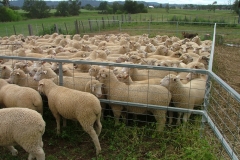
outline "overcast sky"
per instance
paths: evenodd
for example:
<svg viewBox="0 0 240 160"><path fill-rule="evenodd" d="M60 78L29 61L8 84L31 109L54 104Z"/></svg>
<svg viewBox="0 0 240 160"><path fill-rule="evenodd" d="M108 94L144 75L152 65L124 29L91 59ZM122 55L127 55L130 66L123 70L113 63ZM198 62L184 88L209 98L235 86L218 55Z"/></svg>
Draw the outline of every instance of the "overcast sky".
<svg viewBox="0 0 240 160"><path fill-rule="evenodd" d="M205 5L212 4L215 0L193 0L195 1L191 0L134 0L137 1L153 2L163 3L176 4L201 4ZM226 5L230 3L232 4L235 0L216 0L219 5L222 4L222 5ZM113 1L117 1L115 0L108 0L107 1L111 2Z"/></svg>

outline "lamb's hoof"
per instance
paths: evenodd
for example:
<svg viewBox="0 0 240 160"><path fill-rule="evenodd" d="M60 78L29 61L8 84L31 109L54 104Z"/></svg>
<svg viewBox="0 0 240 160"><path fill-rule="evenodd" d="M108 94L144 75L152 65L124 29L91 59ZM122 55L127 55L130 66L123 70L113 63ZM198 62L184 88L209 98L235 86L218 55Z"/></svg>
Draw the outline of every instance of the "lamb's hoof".
<svg viewBox="0 0 240 160"><path fill-rule="evenodd" d="M17 156L18 152L16 149L12 150L11 152L13 156Z"/></svg>

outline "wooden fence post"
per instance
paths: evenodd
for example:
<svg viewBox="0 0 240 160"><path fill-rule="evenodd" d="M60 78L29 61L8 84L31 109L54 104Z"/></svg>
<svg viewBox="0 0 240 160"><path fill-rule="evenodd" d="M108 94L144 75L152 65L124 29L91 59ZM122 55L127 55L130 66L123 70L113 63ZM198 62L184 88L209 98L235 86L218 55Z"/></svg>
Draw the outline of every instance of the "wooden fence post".
<svg viewBox="0 0 240 160"><path fill-rule="evenodd" d="M84 26L82 20L81 22L83 31L85 34L85 31Z"/></svg>
<svg viewBox="0 0 240 160"><path fill-rule="evenodd" d="M123 15L122 13L122 24L124 20Z"/></svg>
<svg viewBox="0 0 240 160"><path fill-rule="evenodd" d="M15 26L13 24L14 34L17 35L16 32Z"/></svg>
<svg viewBox="0 0 240 160"><path fill-rule="evenodd" d="M102 18L103 30L105 28L105 24L103 16Z"/></svg>
<svg viewBox="0 0 240 160"><path fill-rule="evenodd" d="M75 30L76 34L77 34L81 33L79 31L79 27L77 19L75 22Z"/></svg>
<svg viewBox="0 0 240 160"><path fill-rule="evenodd" d="M90 32L92 32L92 27L90 19L88 19L89 23Z"/></svg>
<svg viewBox="0 0 240 160"><path fill-rule="evenodd" d="M68 29L66 23L64 23L66 32L68 35Z"/></svg>
<svg viewBox="0 0 240 160"><path fill-rule="evenodd" d="M55 32L59 34L59 30L57 24L54 24Z"/></svg>
<svg viewBox="0 0 240 160"><path fill-rule="evenodd" d="M43 33L45 30L43 23L42 22L42 27Z"/></svg>
<svg viewBox="0 0 240 160"><path fill-rule="evenodd" d="M100 30L97 19L96 20L97 28L99 31L100 33Z"/></svg>
<svg viewBox="0 0 240 160"><path fill-rule="evenodd" d="M30 37L31 35L32 37L33 33L32 27L29 23L28 28Z"/></svg>

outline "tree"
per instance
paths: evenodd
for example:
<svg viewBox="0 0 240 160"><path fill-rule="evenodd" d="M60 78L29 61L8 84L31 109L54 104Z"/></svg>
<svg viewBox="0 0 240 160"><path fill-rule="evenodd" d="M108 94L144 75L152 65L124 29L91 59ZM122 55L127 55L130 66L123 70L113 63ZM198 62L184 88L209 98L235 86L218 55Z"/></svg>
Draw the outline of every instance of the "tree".
<svg viewBox="0 0 240 160"><path fill-rule="evenodd" d="M101 2L99 5L98 10L101 10L102 12L102 13L107 11L107 4L108 6L107 1L103 1L105 2Z"/></svg>
<svg viewBox="0 0 240 160"><path fill-rule="evenodd" d="M74 15L72 16L76 15L79 15L81 6L81 1L77 0L69 0L70 3L69 6L70 9L69 10L70 15Z"/></svg>
<svg viewBox="0 0 240 160"><path fill-rule="evenodd" d="M235 0L235 1L232 6L233 9L236 14L239 14L240 5L239 7L240 4L240 1L239 0Z"/></svg>
<svg viewBox="0 0 240 160"><path fill-rule="evenodd" d="M9 0L0 0L0 2L3 6L8 7L9 7Z"/></svg>
<svg viewBox="0 0 240 160"><path fill-rule="evenodd" d="M71 16L78 15L79 15L80 11L79 11L81 7L81 2L78 0L69 0L68 2L66 1L59 2L58 6L57 4L55 15L58 16L68 16L73 15Z"/></svg>
<svg viewBox="0 0 240 160"><path fill-rule="evenodd" d="M67 1L63 1L59 2L60 3L56 6L56 10L55 15L58 16L69 16L70 15L68 11L69 11L69 5Z"/></svg>
<svg viewBox="0 0 240 160"><path fill-rule="evenodd" d="M165 8L167 13L169 13L169 8L170 10L169 5L170 4L166 4Z"/></svg>
<svg viewBox="0 0 240 160"><path fill-rule="evenodd" d="M138 4L136 1L130 0L125 0L125 2L123 6L123 10L127 12L128 13L133 13L131 14L140 13L147 13L147 9L144 5L143 3Z"/></svg>
<svg viewBox="0 0 240 160"><path fill-rule="evenodd" d="M88 4L86 4L84 8L85 9L90 10L94 10L94 7L92 5Z"/></svg>
<svg viewBox="0 0 240 160"><path fill-rule="evenodd" d="M47 6L46 2L42 0L38 1L32 0L24 0L24 3L22 9L26 11L31 18L42 18L49 17L50 15L49 13L51 9L49 6Z"/></svg>
<svg viewBox="0 0 240 160"><path fill-rule="evenodd" d="M122 12L123 10L123 5L122 5L117 2L113 2L112 6L113 12L114 14L118 12Z"/></svg>

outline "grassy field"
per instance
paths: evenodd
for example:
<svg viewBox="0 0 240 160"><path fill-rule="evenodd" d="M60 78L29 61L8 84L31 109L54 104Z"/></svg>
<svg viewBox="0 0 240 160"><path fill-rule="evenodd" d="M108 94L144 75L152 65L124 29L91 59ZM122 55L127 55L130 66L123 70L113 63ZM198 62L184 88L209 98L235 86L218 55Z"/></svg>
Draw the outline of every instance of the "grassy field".
<svg viewBox="0 0 240 160"><path fill-rule="evenodd" d="M185 160L223 160L228 159L224 154L224 150L220 143L216 138L214 134L210 132L207 128L203 131L201 129L201 117L193 115L187 126L170 127L166 127L163 133L158 133L154 130L155 126L154 123L146 123L129 121L129 125L122 124L118 126L114 126L112 117L112 113L108 110L103 123L103 130L99 137L102 149L102 153L97 157L95 155L95 148L89 136L81 129L80 125L72 121L68 121L67 127L62 129L62 133L58 136L56 134L56 123L45 102L44 114L44 118L47 124L45 133L43 137L44 145L44 150L46 154L46 160L109 160L113 159L140 160L156 160L160 159L165 160L174 160L178 159ZM161 21L164 16L164 21L176 15L179 17L200 17L205 19L209 17L217 19L221 18L234 20L236 16L228 11L222 11L218 10L214 12L190 10L180 10L182 9L171 10L167 15L165 9L153 9L147 14L140 14L132 15L132 19L136 21L145 20L141 23L125 23L121 25L121 28L113 26L108 28L94 31L92 34L96 34L126 32L132 35L140 34L149 32L152 37L158 34L163 35L163 34L181 36L181 31L185 30L199 33L201 37L208 33L212 36L213 30L213 25L199 25L185 24L179 25L167 23L148 23L152 16L152 21ZM214 61L214 72L222 78L226 82L232 86L236 91L240 92L239 78L239 73L237 70L239 67L240 55L239 48L222 45L216 45ZM112 15L100 15L96 13L88 13L84 11L77 17L53 17L45 19L40 19L28 20L17 22L1 23L0 28L0 35L4 36L6 29L13 29L13 24L19 33L26 33L27 25L30 24L41 26L43 24L50 25L55 23L60 24L66 23L72 26L75 20L101 19L103 17L111 19ZM239 25L233 27L221 26L217 27L217 34L223 36L226 43L233 43L240 44ZM27 153L21 147L17 146L19 153L19 157L14 157L4 148L0 150L0 160L20 160L27 159ZM153 118L148 116L147 118L150 122L154 122ZM220 112L228 113L227 108ZM113 15L117 17L120 19L122 15ZM85 33L90 33L87 29ZM12 30L9 34L13 34Z"/></svg>

